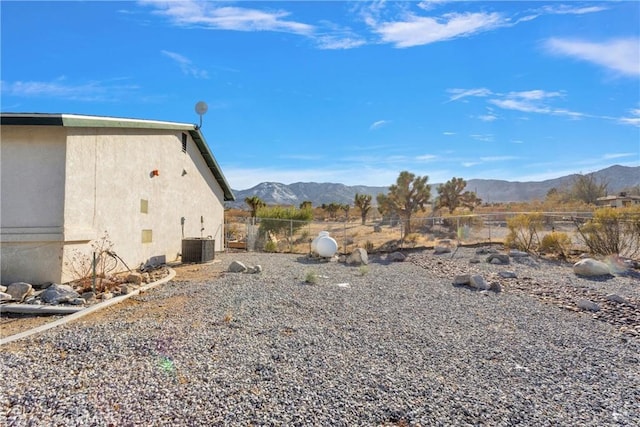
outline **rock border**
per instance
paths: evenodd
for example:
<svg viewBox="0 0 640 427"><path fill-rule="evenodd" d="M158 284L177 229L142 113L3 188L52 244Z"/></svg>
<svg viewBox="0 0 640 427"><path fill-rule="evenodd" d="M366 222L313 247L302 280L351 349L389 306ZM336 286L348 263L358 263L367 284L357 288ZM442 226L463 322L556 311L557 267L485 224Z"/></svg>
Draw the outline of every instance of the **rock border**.
<svg viewBox="0 0 640 427"><path fill-rule="evenodd" d="M124 301L129 298L168 282L172 280L176 275L176 271L168 267L169 275L155 282L150 283L128 294L115 297L91 306L57 320L23 332L0 339L0 346L19 340L73 321L100 310Z"/></svg>

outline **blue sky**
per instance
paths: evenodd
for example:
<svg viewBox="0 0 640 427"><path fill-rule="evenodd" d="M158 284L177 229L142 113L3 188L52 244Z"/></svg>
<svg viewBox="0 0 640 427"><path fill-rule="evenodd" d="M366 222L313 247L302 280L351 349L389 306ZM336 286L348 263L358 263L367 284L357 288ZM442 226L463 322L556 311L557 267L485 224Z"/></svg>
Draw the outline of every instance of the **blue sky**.
<svg viewBox="0 0 640 427"><path fill-rule="evenodd" d="M264 181L288 183L310 181L383 186L392 184L403 169L428 178L430 183L443 182L453 177L538 181L573 173L587 173L615 164L640 166L640 2L512 1L487 2L429 1L400 2L286 1L233 2L147 1L132 2L58 2L2 1L1 6L2 111L88 114L198 123L194 103L204 100L210 107L203 120L203 133L233 189L245 189Z"/></svg>

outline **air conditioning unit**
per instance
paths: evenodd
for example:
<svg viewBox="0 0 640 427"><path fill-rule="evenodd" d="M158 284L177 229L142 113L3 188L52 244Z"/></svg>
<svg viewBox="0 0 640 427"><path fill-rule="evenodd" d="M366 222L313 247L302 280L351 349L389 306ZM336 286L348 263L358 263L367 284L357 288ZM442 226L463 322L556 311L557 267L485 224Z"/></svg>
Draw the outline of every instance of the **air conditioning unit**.
<svg viewBox="0 0 640 427"><path fill-rule="evenodd" d="M214 260L215 254L215 240L207 238L188 238L182 240L182 254L181 258L183 263L202 263Z"/></svg>

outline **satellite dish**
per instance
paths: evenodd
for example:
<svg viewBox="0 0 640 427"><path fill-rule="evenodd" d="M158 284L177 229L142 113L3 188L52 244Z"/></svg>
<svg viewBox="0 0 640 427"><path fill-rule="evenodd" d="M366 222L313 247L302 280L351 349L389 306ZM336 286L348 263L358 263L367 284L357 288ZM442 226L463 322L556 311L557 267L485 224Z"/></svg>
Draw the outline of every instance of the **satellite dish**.
<svg viewBox="0 0 640 427"><path fill-rule="evenodd" d="M205 101L200 101L196 103L195 107L195 111L200 117L200 122L198 126L196 126L196 129L200 129L202 126L202 117L208 110L208 106Z"/></svg>

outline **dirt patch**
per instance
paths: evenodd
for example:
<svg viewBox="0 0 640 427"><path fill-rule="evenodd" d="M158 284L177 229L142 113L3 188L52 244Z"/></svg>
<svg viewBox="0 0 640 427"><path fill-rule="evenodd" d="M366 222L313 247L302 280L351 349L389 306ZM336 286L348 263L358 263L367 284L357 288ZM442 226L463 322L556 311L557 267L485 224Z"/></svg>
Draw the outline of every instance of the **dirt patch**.
<svg viewBox="0 0 640 427"><path fill-rule="evenodd" d="M113 306L109 307L78 320L84 322L92 322L119 315L125 309L144 305L144 311L128 310L127 318L133 320L138 319L142 316L163 317L168 313L183 310L188 300L184 297L175 296L156 303L144 303L133 297ZM64 317L59 315L39 316L3 313L0 317L0 338L5 338L58 320ZM196 264L174 265L170 267L177 272L174 281L203 281L215 279L223 272L222 262L215 261L207 264Z"/></svg>

